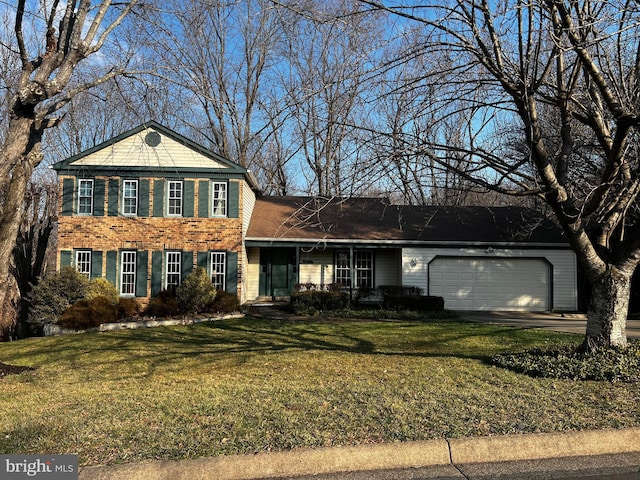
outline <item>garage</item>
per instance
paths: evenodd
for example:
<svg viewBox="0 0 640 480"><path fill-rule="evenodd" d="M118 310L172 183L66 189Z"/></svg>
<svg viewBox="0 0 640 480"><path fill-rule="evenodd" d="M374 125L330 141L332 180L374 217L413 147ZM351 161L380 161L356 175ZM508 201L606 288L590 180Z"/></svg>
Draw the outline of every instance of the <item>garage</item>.
<svg viewBox="0 0 640 480"><path fill-rule="evenodd" d="M445 300L445 308L452 310L470 310L541 311L550 309L550 264L543 258L485 258L463 257L436 257L430 263L428 269L428 290L430 295L442 296Z"/></svg>

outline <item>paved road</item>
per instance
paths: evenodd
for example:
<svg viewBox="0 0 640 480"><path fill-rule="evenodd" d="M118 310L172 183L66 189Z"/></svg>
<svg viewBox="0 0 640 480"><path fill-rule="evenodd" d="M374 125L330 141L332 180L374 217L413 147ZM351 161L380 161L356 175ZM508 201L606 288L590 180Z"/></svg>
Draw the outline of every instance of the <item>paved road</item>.
<svg viewBox="0 0 640 480"><path fill-rule="evenodd" d="M558 459L487 464L465 465L456 466L451 465L432 467L399 469L309 476L283 477L278 480L561 480L640 480L640 453L591 457L585 457Z"/></svg>

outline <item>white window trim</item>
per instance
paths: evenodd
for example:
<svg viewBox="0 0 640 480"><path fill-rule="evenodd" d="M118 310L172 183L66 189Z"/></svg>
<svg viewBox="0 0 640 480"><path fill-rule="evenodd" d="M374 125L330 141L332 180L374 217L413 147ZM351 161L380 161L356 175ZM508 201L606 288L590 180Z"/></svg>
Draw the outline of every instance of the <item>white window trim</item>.
<svg viewBox="0 0 640 480"><path fill-rule="evenodd" d="M229 201L229 197L228 190L229 192L229 187L227 182L218 182L216 181L211 183L211 217L224 218L228 217L228 213L229 207L228 203ZM216 185L220 185L224 186L224 212L221 214L217 214L215 206L216 200L221 200L215 198L215 191Z"/></svg>
<svg viewBox="0 0 640 480"><path fill-rule="evenodd" d="M353 259L351 259L349 250L341 249L336 252L336 256L334 262L334 282L338 283L338 268L337 255L341 253L346 253L349 261L347 267L342 268L339 270L348 272L349 276L348 281L350 286L355 289L361 288L358 284L358 272L363 271L371 271L371 286L367 286L367 288L373 288L375 285L375 256L373 250L365 249L353 249ZM358 253L365 253L370 256L371 264L370 268L362 268L357 266L356 257ZM353 266L353 271L351 270L351 266Z"/></svg>
<svg viewBox="0 0 640 480"><path fill-rule="evenodd" d="M122 181L122 201L121 210L123 215L128 216L138 216L139 200L139 184L138 180L132 180L126 179ZM131 183L135 184L135 212L126 212L125 209L126 202L124 201L128 198L134 198L132 197L126 197L125 195L126 189L124 184Z"/></svg>
<svg viewBox="0 0 640 480"><path fill-rule="evenodd" d="M92 277L91 276L92 256L92 251L87 249L80 250L75 250L75 267L78 272L84 275L88 278ZM84 264L88 264L88 271L82 272L79 267L81 263ZM86 255L89 257L81 261L80 257Z"/></svg>
<svg viewBox="0 0 640 480"><path fill-rule="evenodd" d="M182 217L184 209L184 182L181 180L167 180L166 208L167 216L174 217ZM170 213L171 187L172 184L180 184L180 213Z"/></svg>
<svg viewBox="0 0 640 480"><path fill-rule="evenodd" d="M214 251L210 252L209 259L209 272L212 283L214 283L213 279L214 271L213 267L214 265L214 256L222 255L222 262L216 262L216 264L221 264L223 269L222 274L222 288L218 288L218 290L226 291L226 281L227 267L226 263L227 259L226 252L224 251Z"/></svg>
<svg viewBox="0 0 640 480"><path fill-rule="evenodd" d="M93 215L94 201L94 187L95 187L93 179L78 179L77 200L77 211L78 215ZM81 198L90 198L90 207L89 212L80 212ZM81 196L80 191L81 193L81 188L83 183L89 183L91 186L91 196Z"/></svg>
<svg viewBox="0 0 640 480"><path fill-rule="evenodd" d="M137 252L130 250L125 250L121 252L120 261L120 286L119 291L121 296L131 297L135 296L136 285L137 279ZM124 281L125 272L124 269L124 265L125 255L130 255L133 254L133 272L127 272L127 274L133 276L132 288L133 292L125 292L123 288L125 284Z"/></svg>
<svg viewBox="0 0 640 480"><path fill-rule="evenodd" d="M166 251L165 254L165 269L164 286L167 290L171 286L168 284L169 274L178 274L178 283L176 286L180 286L182 275L182 251ZM169 272L169 256L178 254L178 260L177 265L178 269L177 272Z"/></svg>

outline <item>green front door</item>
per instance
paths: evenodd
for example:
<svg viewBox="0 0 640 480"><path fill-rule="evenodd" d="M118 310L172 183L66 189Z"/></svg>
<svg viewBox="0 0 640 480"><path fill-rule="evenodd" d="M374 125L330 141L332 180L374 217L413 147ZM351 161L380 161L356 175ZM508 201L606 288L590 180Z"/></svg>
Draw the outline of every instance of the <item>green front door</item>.
<svg viewBox="0 0 640 480"><path fill-rule="evenodd" d="M295 249L287 248L262 248L260 254L260 296L282 297L290 295L296 280L295 257Z"/></svg>

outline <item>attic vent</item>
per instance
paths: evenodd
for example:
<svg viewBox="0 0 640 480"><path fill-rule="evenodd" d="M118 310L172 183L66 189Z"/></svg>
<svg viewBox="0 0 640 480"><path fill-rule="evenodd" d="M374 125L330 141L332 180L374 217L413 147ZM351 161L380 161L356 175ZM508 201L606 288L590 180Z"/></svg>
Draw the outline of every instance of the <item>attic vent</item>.
<svg viewBox="0 0 640 480"><path fill-rule="evenodd" d="M148 146L153 147L154 147L158 146L161 142L161 137L159 133L155 131L150 131L145 137L145 142Z"/></svg>

